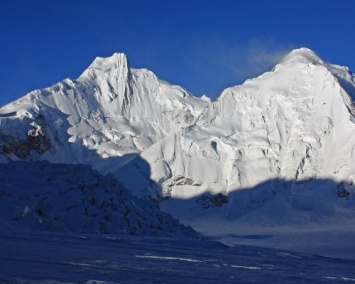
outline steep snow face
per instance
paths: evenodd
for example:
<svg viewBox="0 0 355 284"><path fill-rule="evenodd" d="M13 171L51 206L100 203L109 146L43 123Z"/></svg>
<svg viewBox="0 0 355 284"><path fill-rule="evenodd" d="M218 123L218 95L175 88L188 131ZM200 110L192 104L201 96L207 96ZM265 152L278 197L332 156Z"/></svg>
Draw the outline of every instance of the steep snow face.
<svg viewBox="0 0 355 284"><path fill-rule="evenodd" d="M150 71L143 69L131 69L125 55L116 53L110 58L96 58L84 73L75 81L67 79L49 88L34 91L22 98L1 108L0 113L0 120L1 132L0 136L2 161L19 159L46 159L53 162L78 163L86 163L94 165L98 169L107 169L112 170L133 157L127 155L141 152L156 142L188 125L192 124L209 102L192 96L189 92L180 87L172 85L160 80ZM99 163L104 158L118 157L126 155L125 159L115 159L114 163ZM38 134L36 139L28 140L29 132ZM41 128L41 132L35 131Z"/></svg>
<svg viewBox="0 0 355 284"><path fill-rule="evenodd" d="M311 50L303 48L291 52L271 71L257 78L247 81L242 85L226 89L217 100L205 109L194 126L173 134L143 152L140 156L149 162L152 179L163 186L156 195L169 196L181 199L192 198L209 192L215 195L221 194L218 202L223 202L223 197L236 190L252 188L263 182L275 179L297 182L324 178L353 185L355 174L355 133L353 100L350 94L354 94L354 77L345 68L326 64ZM126 175L133 174L134 169L128 165L124 170Z"/></svg>

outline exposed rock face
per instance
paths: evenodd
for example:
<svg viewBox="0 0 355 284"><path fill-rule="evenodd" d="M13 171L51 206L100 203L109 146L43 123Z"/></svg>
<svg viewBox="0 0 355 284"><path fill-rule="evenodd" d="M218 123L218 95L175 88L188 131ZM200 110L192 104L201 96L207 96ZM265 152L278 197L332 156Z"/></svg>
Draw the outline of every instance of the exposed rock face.
<svg viewBox="0 0 355 284"><path fill-rule="evenodd" d="M212 195L208 193L203 195L202 196L197 198L196 201L202 208L207 209L210 207L220 207L228 203L228 196L222 195L224 194L219 193L215 195Z"/></svg>
<svg viewBox="0 0 355 284"><path fill-rule="evenodd" d="M34 124L35 128L28 131L25 139L18 139L14 137L1 133L0 137L3 142L2 147L0 151L0 154L6 155L13 154L20 159L24 160L30 157L31 151L34 151L41 155L48 151L52 146L50 139L45 135L45 132L41 126Z"/></svg>
<svg viewBox="0 0 355 284"><path fill-rule="evenodd" d="M351 186L354 184L349 184L346 182L340 182L338 186L337 187L337 193L338 197L345 198L349 198L352 193Z"/></svg>

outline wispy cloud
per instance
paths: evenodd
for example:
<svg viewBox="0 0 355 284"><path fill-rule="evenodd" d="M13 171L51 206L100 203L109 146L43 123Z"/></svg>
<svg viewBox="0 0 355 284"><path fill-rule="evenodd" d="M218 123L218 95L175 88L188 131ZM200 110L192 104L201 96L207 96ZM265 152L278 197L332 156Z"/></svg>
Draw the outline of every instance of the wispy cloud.
<svg viewBox="0 0 355 284"><path fill-rule="evenodd" d="M255 38L242 45L237 46L233 47L232 52L232 56L235 56L236 60L230 62L231 64L227 67L236 74L237 79L242 80L255 76L259 75L269 70L281 60L292 48L292 46L278 43L271 39L261 38Z"/></svg>
<svg viewBox="0 0 355 284"><path fill-rule="evenodd" d="M192 44L184 63L190 68L195 80L191 89L203 90L208 95L215 97L225 88L231 86L243 83L247 79L257 76L273 68L294 46L288 44L280 43L273 39L264 37L254 38L242 43L231 43L216 36L211 38L199 40Z"/></svg>

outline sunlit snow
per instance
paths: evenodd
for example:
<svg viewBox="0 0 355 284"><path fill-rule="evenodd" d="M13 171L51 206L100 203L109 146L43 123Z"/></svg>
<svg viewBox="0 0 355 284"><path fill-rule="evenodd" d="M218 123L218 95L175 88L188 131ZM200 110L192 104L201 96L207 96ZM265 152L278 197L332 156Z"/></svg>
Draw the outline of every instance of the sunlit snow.
<svg viewBox="0 0 355 284"><path fill-rule="evenodd" d="M354 281L353 261L316 257L311 254L355 260L355 197L355 77L347 67L328 64L306 47L292 51L271 70L240 85L225 89L215 101L195 97L185 89L162 80L149 70L131 68L125 55L118 52L107 58L98 57L76 80L66 79L48 88L34 91L19 99L0 108L0 231L0 281L7 283L152 283L163 282L224 283L269 281L278 282L337 282ZM167 237L176 239L147 239L147 236ZM201 234L210 238L202 241Z"/></svg>

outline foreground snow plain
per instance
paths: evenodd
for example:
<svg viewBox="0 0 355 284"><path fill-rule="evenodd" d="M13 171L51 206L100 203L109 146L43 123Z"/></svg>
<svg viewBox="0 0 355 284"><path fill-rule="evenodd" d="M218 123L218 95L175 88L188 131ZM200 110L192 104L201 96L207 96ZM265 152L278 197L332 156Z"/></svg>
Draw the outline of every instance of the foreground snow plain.
<svg viewBox="0 0 355 284"><path fill-rule="evenodd" d="M125 283L280 283L350 283L355 282L355 260L341 260L279 250L239 245L232 245L221 242L204 240L177 240L165 238L130 237L88 235L42 232L2 232L0 234L0 283L68 284L73 283L98 284Z"/></svg>
<svg viewBox="0 0 355 284"><path fill-rule="evenodd" d="M355 282L355 259L341 259L316 256L310 253L352 258L354 253L353 240L355 236L350 230L344 231L345 226L333 227L328 231L322 231L320 226L301 228L294 225L274 227L253 226L253 212L247 214L237 222L228 224L205 217L191 225L210 238L202 238L187 227L183 227L171 217L165 215L147 201L143 204L113 181L110 175L104 176L84 165L51 164L47 162L11 162L0 166L0 283L32 283L37 284L84 283L88 284L125 283L262 283L269 281L275 283L332 283ZM116 206L101 206L109 201ZM126 210L137 213L125 216ZM117 193L110 195L106 193L114 189ZM144 209L144 217L138 213ZM307 253L297 253L292 251L305 251ZM219 215L213 212L214 219Z"/></svg>
<svg viewBox="0 0 355 284"><path fill-rule="evenodd" d="M251 226L247 224L229 224L228 228L225 223L221 227L217 226L215 222L213 227L206 228L205 223L193 224L195 229L212 238L231 245L241 245L256 246L289 250L296 252L343 259L355 260L355 230L351 225L347 226L343 224L336 224L325 226L321 226L314 224L309 224L301 226L294 225L276 226Z"/></svg>

